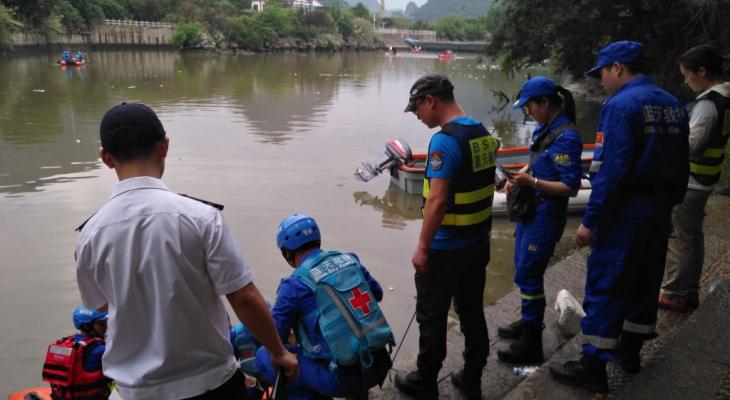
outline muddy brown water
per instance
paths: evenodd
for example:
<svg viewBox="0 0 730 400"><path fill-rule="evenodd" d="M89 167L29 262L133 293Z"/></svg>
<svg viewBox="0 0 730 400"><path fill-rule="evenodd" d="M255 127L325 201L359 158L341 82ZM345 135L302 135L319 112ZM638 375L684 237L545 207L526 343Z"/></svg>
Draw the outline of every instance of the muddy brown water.
<svg viewBox="0 0 730 400"><path fill-rule="evenodd" d="M508 147L526 144L529 131L521 111L512 110L498 92L513 96L521 84L473 57L458 57L452 62L441 62L434 56L412 56L402 52L393 57L379 53L295 54L225 56L152 51L88 52L88 66L63 69L55 64L56 54L25 54L4 59L0 66L0 281L0 396L20 388L40 384L41 363L48 341L72 332L71 311L79 302L73 262L75 228L106 201L117 179L98 159L98 125L105 110L122 101L144 102L157 111L172 141L164 181L174 190L225 204L224 216L256 274L256 285L272 301L280 278L291 271L275 247L276 224L291 212L306 212L317 219L324 235L323 247L356 252L385 289L384 310L398 338L402 335L413 311L415 292L410 258L420 228L418 199L390 186L387 175L366 183L355 181L352 173L361 161L373 159L383 151L386 140L403 137L416 151L425 151L431 132L412 115L403 113L411 83L424 73L438 72L450 75L456 87L456 96L466 113L484 121ZM486 302L493 302L512 288L512 223L496 220L492 245L492 261L488 268ZM597 105L579 103L580 124L590 142ZM414 326L401 352L413 352L417 345Z"/></svg>

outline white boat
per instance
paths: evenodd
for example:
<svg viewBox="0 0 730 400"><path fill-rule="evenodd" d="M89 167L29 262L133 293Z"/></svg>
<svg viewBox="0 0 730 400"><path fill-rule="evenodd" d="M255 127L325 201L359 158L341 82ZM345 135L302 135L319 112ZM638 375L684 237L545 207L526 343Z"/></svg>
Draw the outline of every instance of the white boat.
<svg viewBox="0 0 730 400"><path fill-rule="evenodd" d="M422 195L423 179L425 172L426 154L414 154L412 161L407 164L390 169L391 181L399 188L408 194ZM497 164L507 169L520 169L529 161L529 148L510 148L498 150ZM582 179L580 188L577 195L569 199L568 212L581 212L587 204L591 191L590 182L586 179ZM494 215L506 215L506 194L500 191L494 193L492 211ZM593 156L594 145L584 145L581 159L585 171L587 171Z"/></svg>

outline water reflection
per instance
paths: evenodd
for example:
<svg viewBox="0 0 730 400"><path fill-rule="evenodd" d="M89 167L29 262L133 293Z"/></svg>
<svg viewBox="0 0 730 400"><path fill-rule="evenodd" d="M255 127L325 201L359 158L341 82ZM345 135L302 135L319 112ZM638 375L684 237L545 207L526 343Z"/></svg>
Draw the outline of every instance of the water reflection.
<svg viewBox="0 0 730 400"><path fill-rule="evenodd" d="M419 220L422 219L421 209L422 203L422 196L420 195L407 193L391 181L383 196L375 196L366 191L357 191L353 193L355 203L361 206L368 206L382 214L382 226L386 228L403 230L407 225L407 221Z"/></svg>

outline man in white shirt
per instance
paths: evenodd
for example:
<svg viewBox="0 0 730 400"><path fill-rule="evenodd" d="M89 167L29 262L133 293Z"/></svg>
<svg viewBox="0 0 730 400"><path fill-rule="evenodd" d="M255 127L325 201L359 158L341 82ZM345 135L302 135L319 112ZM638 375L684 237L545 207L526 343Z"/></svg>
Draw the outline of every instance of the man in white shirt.
<svg viewBox="0 0 730 400"><path fill-rule="evenodd" d="M253 275L218 210L208 205L173 193L161 181L169 143L161 123L154 112L143 104L123 103L109 110L102 120L100 129L102 161L116 172L120 181L107 204L86 222L77 241L77 280L83 303L88 309L109 310L107 347L102 360L105 375L114 379L123 397L130 400L215 399L247 399L244 379L237 367L228 338L228 316L220 296L225 294L237 316L272 354L272 362L284 369L293 380L298 374L297 358L287 351L280 340L267 305L253 282Z"/></svg>

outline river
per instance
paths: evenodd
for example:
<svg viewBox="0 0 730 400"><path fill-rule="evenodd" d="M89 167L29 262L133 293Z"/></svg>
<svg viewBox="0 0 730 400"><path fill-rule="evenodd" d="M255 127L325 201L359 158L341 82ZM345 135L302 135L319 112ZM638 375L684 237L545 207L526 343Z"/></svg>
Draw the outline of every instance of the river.
<svg viewBox="0 0 730 400"><path fill-rule="evenodd" d="M116 175L98 160L98 123L107 109L123 101L143 102L158 112L171 141L164 180L172 190L225 204L224 216L255 272L257 286L272 302L280 278L291 272L275 246L276 227L283 217L297 211L315 216L324 235L322 247L356 252L386 290L382 306L399 340L415 308L413 274L410 258L419 230L419 199L390 186L387 175L364 184L354 179L353 172L360 162L378 157L389 139L400 136L416 151L425 152L431 132L412 115L403 113L411 84L422 74L436 72L450 75L456 88L455 95L466 113L484 122L509 147L527 144L529 129L520 110L513 110L497 92L514 97L525 74L511 80L491 65L479 63L476 56L460 56L452 62L439 61L434 55L413 55L402 52L393 57L378 53L214 55L162 51L90 51L85 67L63 69L55 64L56 54L36 53L7 57L0 65L0 190L0 322L0 397L11 391L40 384L40 371L48 342L72 332L71 312L80 302L75 280L74 247L77 234L73 230L105 202L116 183ZM495 220L492 244L492 260L488 266L486 302L491 303L513 288L512 243L513 225L505 220ZM578 103L579 123L589 143L598 105ZM413 326L401 352L413 352L417 347L417 328ZM567 233L577 222L571 220Z"/></svg>

